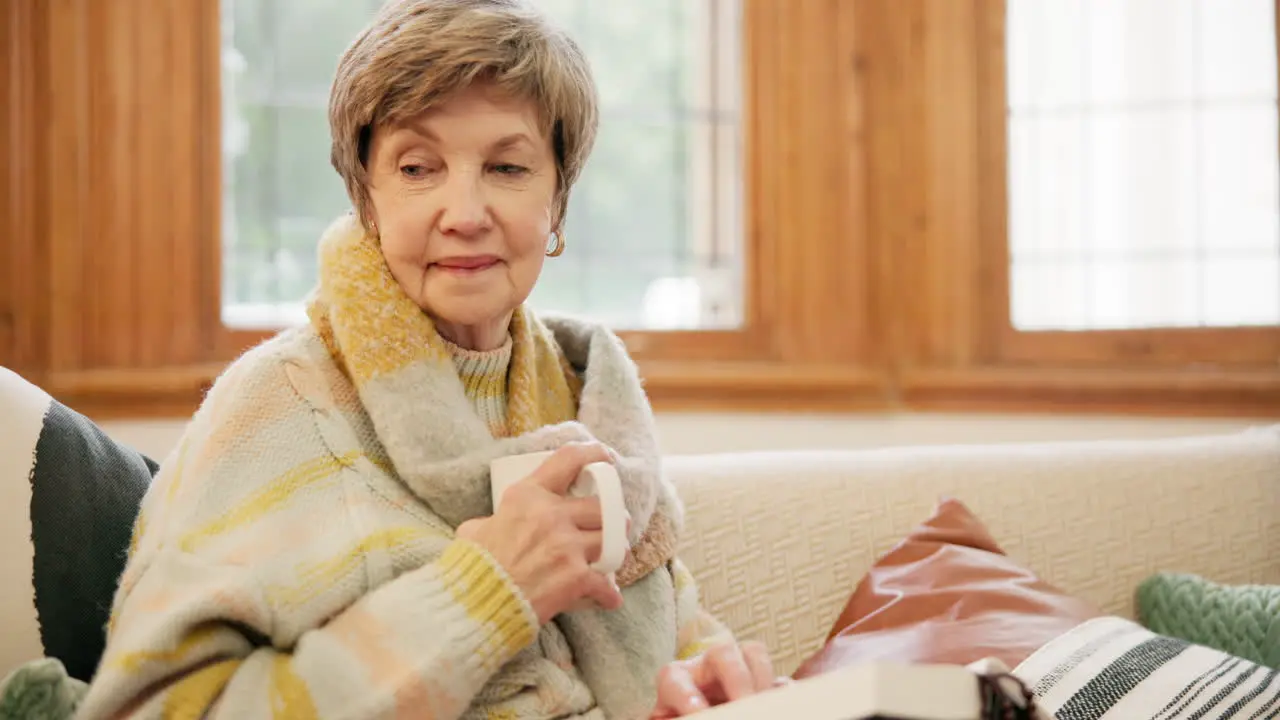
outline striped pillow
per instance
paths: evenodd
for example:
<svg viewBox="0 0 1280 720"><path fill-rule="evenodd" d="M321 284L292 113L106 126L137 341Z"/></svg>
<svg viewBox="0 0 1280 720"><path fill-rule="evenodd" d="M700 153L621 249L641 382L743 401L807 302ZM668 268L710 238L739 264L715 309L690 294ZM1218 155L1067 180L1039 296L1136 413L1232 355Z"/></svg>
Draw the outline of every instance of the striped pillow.
<svg viewBox="0 0 1280 720"><path fill-rule="evenodd" d="M1221 651L1151 632L1131 620L1115 617L1091 619L1045 645L1014 670L1038 698L1038 703L1058 720L1128 720L1139 718L1157 720L1260 720L1280 718L1280 672Z"/></svg>
<svg viewBox="0 0 1280 720"><path fill-rule="evenodd" d="M59 658L73 678L89 681L103 652L105 628L118 579L123 569L132 527L142 498L157 467L150 459L111 440L97 425L7 369L0 367L0 638L0 677L21 664L43 657Z"/></svg>

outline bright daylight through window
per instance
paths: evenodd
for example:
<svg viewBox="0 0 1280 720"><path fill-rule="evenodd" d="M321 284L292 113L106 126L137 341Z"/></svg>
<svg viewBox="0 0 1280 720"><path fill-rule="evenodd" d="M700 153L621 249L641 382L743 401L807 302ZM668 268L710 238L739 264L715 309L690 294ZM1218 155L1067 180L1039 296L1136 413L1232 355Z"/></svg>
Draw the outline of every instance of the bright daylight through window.
<svg viewBox="0 0 1280 720"><path fill-rule="evenodd" d="M1278 151L1275 4L1270 0L1009 0L1007 17L1009 220L1012 316L1020 330L1254 326L1280 324L1280 155Z"/></svg>
<svg viewBox="0 0 1280 720"><path fill-rule="evenodd" d="M591 0L536 0L574 35L590 58L601 94L602 124L594 152L575 191L565 229L569 250L548 264L531 300L536 308L583 314L625 329L715 329L739 327L742 316L741 32L738 0L653 0L618 2ZM350 206L338 177L328 164L327 92L337 57L378 6L380 0L222 0L223 192L223 321L236 328L268 328L302 321L302 300L315 281L315 244L324 226Z"/></svg>

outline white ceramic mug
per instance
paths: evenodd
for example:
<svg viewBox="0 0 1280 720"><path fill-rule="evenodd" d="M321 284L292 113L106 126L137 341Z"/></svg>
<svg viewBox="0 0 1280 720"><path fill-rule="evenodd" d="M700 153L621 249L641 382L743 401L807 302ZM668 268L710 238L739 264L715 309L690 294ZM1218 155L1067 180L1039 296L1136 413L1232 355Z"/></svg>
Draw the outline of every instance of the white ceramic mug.
<svg viewBox="0 0 1280 720"><path fill-rule="evenodd" d="M629 516L623 497L620 478L615 467L606 461L588 464L569 488L568 495L572 497L599 496L602 515L602 547L599 559L591 565L592 569L612 577L623 564L628 548L627 527ZM504 457L493 460L490 465L490 474L493 503L495 514L500 506L502 496L509 487L529 476L552 455L552 450Z"/></svg>

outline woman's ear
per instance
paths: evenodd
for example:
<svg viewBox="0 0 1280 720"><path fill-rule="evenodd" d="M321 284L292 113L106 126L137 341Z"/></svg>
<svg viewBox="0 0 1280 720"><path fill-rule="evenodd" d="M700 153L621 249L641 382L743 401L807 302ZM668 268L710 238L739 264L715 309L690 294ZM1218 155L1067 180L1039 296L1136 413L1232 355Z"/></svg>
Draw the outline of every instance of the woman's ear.
<svg viewBox="0 0 1280 720"><path fill-rule="evenodd" d="M557 190L553 199L549 210L550 230L553 233L557 233L562 232L567 211L567 205L568 195L567 191L561 190Z"/></svg>
<svg viewBox="0 0 1280 720"><path fill-rule="evenodd" d="M376 238L379 237L379 233L377 217L371 198L366 200L362 207L356 211L357 220L362 224L368 234Z"/></svg>

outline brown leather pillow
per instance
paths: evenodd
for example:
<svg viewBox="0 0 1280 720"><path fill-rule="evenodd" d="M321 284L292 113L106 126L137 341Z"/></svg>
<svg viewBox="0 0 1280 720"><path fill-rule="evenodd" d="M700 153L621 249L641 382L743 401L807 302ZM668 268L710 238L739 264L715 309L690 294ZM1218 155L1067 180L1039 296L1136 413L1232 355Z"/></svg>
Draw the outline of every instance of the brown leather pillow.
<svg viewBox="0 0 1280 720"><path fill-rule="evenodd" d="M1004 554L983 524L960 501L944 497L935 508L934 515L876 562L859 584L831 631L824 647L802 664L793 677L803 678L848 665L874 661L921 663L967 664L991 656L1013 668L1046 642L1100 613L1096 608L1051 586Z"/></svg>

